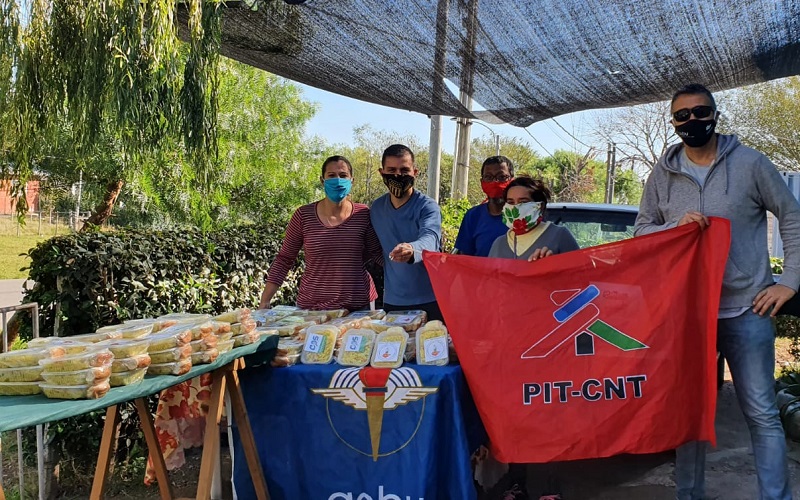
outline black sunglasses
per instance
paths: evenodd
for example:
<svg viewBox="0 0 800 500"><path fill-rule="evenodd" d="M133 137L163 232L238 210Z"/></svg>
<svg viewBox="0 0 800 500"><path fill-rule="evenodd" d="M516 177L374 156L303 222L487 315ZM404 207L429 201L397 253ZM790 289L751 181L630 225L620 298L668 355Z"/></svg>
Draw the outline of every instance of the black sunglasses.
<svg viewBox="0 0 800 500"><path fill-rule="evenodd" d="M701 105L690 108L682 108L672 113L673 119L677 122L683 122L688 120L693 114L696 119L703 119L713 114L715 110L712 106Z"/></svg>

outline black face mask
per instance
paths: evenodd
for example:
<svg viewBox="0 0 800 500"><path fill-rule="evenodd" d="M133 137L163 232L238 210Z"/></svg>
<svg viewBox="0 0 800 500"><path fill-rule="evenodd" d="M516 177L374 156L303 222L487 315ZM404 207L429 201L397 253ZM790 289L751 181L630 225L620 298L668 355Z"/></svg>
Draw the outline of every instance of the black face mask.
<svg viewBox="0 0 800 500"><path fill-rule="evenodd" d="M406 174L386 174L382 173L381 175L384 183L387 187L389 192L396 198L401 198L414 184L415 179L413 176Z"/></svg>
<svg viewBox="0 0 800 500"><path fill-rule="evenodd" d="M694 119L675 127L676 134L679 136L686 146L693 147L701 147L708 143L715 132L716 120L698 120Z"/></svg>

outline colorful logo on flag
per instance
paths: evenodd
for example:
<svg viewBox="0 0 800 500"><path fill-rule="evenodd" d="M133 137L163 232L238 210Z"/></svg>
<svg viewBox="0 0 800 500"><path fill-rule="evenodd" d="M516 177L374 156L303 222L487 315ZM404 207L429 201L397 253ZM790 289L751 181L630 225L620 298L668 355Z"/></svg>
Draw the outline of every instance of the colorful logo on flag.
<svg viewBox="0 0 800 500"><path fill-rule="evenodd" d="M600 319L601 311L593 301L601 295L598 286L590 285L583 289L558 290L551 293L550 298L553 303L558 308L552 313L558 324L547 334L534 344L521 355L521 359L540 358L546 357L568 341L574 339L575 352L576 356L595 355L595 339L600 339L614 346L623 351L629 351L649 348L644 343L626 334Z"/></svg>
<svg viewBox="0 0 800 500"><path fill-rule="evenodd" d="M328 388L312 389L313 393L325 397L328 401L327 412L332 429L339 439L352 449L364 455L371 456L375 462L380 457L390 455L402 449L413 439L424 415L424 401L425 397L438 391L436 387L424 387L417 372L413 368L403 367L394 369L365 367L363 368L350 368L337 370L332 377ZM381 450L381 437L385 411L397 409L415 403L421 404L418 420L407 440L393 449ZM366 411L369 434L370 450L363 450L361 445L355 442L354 437L338 430L336 419L331 416L330 400L338 401L355 410Z"/></svg>

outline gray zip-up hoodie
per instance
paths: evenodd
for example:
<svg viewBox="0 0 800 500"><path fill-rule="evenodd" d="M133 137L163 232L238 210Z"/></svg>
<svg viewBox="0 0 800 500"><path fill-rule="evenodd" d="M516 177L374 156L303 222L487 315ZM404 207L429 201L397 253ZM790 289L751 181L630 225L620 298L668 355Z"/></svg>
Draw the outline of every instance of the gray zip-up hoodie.
<svg viewBox="0 0 800 500"><path fill-rule="evenodd" d="M775 167L765 155L741 144L735 136L719 134L717 138L717 156L709 171L702 189L691 175L680 171L679 160L683 145L679 144L670 147L655 166L646 183L634 229L636 236L675 227L682 216L689 211L696 211L708 216L717 216L731 221L731 244L723 280L720 309L751 306L756 293L773 284L767 244L767 209L777 217L785 251L784 270L779 283L796 290L800 284L800 205L791 193Z"/></svg>

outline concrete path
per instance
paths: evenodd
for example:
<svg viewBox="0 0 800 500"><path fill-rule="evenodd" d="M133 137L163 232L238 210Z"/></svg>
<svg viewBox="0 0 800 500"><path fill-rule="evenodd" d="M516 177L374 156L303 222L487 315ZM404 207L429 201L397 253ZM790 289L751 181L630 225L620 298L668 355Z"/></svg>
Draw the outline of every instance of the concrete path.
<svg viewBox="0 0 800 500"><path fill-rule="evenodd" d="M26 280L22 279L14 279L12 280L0 280L0 307L6 307L16 305L22 302L22 286Z"/></svg>

